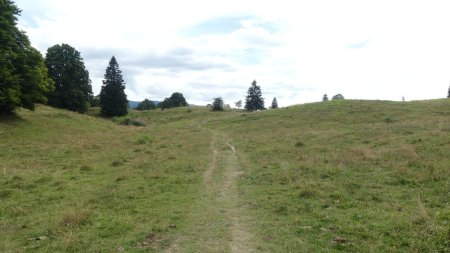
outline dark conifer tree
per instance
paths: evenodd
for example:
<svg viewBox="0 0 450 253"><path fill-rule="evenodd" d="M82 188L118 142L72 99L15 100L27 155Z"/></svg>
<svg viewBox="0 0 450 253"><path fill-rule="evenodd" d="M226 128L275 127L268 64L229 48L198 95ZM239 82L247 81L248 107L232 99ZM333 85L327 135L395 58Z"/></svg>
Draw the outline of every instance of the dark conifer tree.
<svg viewBox="0 0 450 253"><path fill-rule="evenodd" d="M113 56L110 61L106 71L101 89L100 96L100 101L101 111L102 115L109 117L126 115L128 113L127 109L128 105L127 97L125 93L125 83L123 79L121 71L115 57Z"/></svg>
<svg viewBox="0 0 450 253"><path fill-rule="evenodd" d="M447 98L450 98L450 87L449 85Z"/></svg>
<svg viewBox="0 0 450 253"><path fill-rule="evenodd" d="M264 104L264 99L262 96L261 88L257 84L256 79L249 88L247 98L246 96L245 109L248 111L252 111L261 110L265 109Z"/></svg>
<svg viewBox="0 0 450 253"><path fill-rule="evenodd" d="M328 101L329 100L327 94L324 94L323 97L323 101Z"/></svg>
<svg viewBox="0 0 450 253"><path fill-rule="evenodd" d="M55 81L55 90L50 94L48 103L53 106L83 113L88 109L91 96L93 96L90 77L79 52L71 46L67 44L60 45L54 45L48 49L46 54L45 63L48 69L49 76Z"/></svg>
<svg viewBox="0 0 450 253"><path fill-rule="evenodd" d="M272 101L271 109L277 109L278 107L278 105L276 97L274 97Z"/></svg>

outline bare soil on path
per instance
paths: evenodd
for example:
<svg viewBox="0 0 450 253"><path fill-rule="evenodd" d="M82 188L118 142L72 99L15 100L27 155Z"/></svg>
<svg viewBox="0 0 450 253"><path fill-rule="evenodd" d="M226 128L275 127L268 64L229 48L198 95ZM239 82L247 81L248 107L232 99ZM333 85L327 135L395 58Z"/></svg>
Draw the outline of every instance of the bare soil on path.
<svg viewBox="0 0 450 253"><path fill-rule="evenodd" d="M211 147L210 163L204 173L202 190L199 203L191 210L191 215L192 223L190 231L172 243L165 252L226 252L241 253L255 252L254 237L248 225L249 218L244 214L245 209L239 196L237 181L243 173L239 165L237 153L236 149L226 135L206 128L200 127L203 130L211 133Z"/></svg>

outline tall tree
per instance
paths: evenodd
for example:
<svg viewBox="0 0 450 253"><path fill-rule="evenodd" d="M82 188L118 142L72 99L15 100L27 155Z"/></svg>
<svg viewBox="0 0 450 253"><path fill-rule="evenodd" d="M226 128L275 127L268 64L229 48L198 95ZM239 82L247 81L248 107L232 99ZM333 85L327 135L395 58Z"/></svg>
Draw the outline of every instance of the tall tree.
<svg viewBox="0 0 450 253"><path fill-rule="evenodd" d="M246 100L245 109L248 111L252 111L261 110L265 109L264 104L264 99L262 96L261 88L257 84L256 80L254 80L248 90L248 94L246 98Z"/></svg>
<svg viewBox="0 0 450 253"><path fill-rule="evenodd" d="M450 87L449 85L447 98L450 98Z"/></svg>
<svg viewBox="0 0 450 253"><path fill-rule="evenodd" d="M224 103L222 98L220 97L216 97L218 98L214 98L212 105L212 111L223 111L224 109Z"/></svg>
<svg viewBox="0 0 450 253"><path fill-rule="evenodd" d="M55 45L49 48L46 55L45 62L48 69L49 76L55 81L55 88L54 92L50 94L48 103L53 106L83 113L89 108L90 97L93 95L92 90L91 81L89 77L89 73L86 69L82 58L77 50L68 44L64 44L60 45Z"/></svg>
<svg viewBox="0 0 450 253"><path fill-rule="evenodd" d="M277 109L278 107L278 105L276 97L274 97L272 101L271 109Z"/></svg>
<svg viewBox="0 0 450 253"><path fill-rule="evenodd" d="M100 94L100 101L101 111L102 115L109 117L126 115L128 113L127 109L128 105L127 97L125 93L125 84L119 65L114 56L113 56L110 61L105 73L103 83Z"/></svg>
<svg viewBox="0 0 450 253"><path fill-rule="evenodd" d="M322 101L323 100L324 101L328 101L329 100L327 94L324 94L323 97Z"/></svg>
<svg viewBox="0 0 450 253"><path fill-rule="evenodd" d="M46 101L48 93L53 89L53 81L47 77L47 72L43 58L39 51L32 47L26 34L17 28L17 16L20 15L20 11L16 5L10 0L0 0L0 114L11 114L18 107L23 107L34 111L35 103Z"/></svg>

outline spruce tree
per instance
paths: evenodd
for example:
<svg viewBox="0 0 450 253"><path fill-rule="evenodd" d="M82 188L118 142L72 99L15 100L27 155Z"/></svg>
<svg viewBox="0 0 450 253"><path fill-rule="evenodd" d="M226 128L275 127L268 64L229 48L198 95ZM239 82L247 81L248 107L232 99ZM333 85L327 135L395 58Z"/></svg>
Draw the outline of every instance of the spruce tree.
<svg viewBox="0 0 450 253"><path fill-rule="evenodd" d="M53 89L53 81L48 77L43 58L39 51L32 47L30 42L26 34L17 28L17 17L21 12L17 6L11 0L0 0L0 114L12 114L17 107L23 107L27 109L33 110L36 103L46 101L48 93Z"/></svg>
<svg viewBox="0 0 450 253"><path fill-rule="evenodd" d="M450 98L450 87L449 85L447 98Z"/></svg>
<svg viewBox="0 0 450 253"><path fill-rule="evenodd" d="M55 90L50 94L48 103L53 106L70 110L82 113L87 111L89 107L89 103L91 96L93 96L90 77L79 52L71 46L67 44L63 44L61 45L54 45L48 49L46 54L45 63L48 69L49 75L55 82Z"/></svg>
<svg viewBox="0 0 450 253"><path fill-rule="evenodd" d="M323 97L323 99L322 99L324 102L329 100L327 94L324 94Z"/></svg>
<svg viewBox="0 0 450 253"><path fill-rule="evenodd" d="M122 116L128 113L127 109L128 105L127 97L125 93L125 83L123 79L121 71L115 57L113 56L110 61L105 73L102 88L101 86L100 98L101 114L108 117L118 116Z"/></svg>
<svg viewBox="0 0 450 253"><path fill-rule="evenodd" d="M276 97L274 97L272 101L271 109L277 109L278 107L278 105Z"/></svg>
<svg viewBox="0 0 450 253"><path fill-rule="evenodd" d="M248 90L248 94L246 98L245 109L248 111L264 110L265 109L264 104L264 99L262 96L261 88L257 84L256 80L254 80Z"/></svg>

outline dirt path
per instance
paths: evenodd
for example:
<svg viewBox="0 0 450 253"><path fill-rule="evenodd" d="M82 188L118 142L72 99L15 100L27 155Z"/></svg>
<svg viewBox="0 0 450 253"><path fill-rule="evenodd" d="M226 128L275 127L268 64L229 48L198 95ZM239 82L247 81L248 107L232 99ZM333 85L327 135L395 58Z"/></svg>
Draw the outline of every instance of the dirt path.
<svg viewBox="0 0 450 253"><path fill-rule="evenodd" d="M203 130L211 133L211 141L210 148L211 152L210 163L203 175L203 185L199 203L193 209L191 216L192 218L192 226L187 235L183 236L183 240L178 240L171 245L166 252L223 252L244 253L255 252L253 240L254 236L250 233L250 229L247 225L248 218L243 215L244 208L239 197L239 193L237 185L237 181L242 172L239 165L236 148L232 144L226 135L212 130L200 127Z"/></svg>
<svg viewBox="0 0 450 253"><path fill-rule="evenodd" d="M248 230L242 220L242 208L239 202L239 193L237 188L236 181L243 171L241 171L238 163L238 159L236 153L236 148L227 140L226 144L227 144L231 151L227 156L227 163L226 165L227 169L225 173L226 177L223 189L225 195L232 204L232 208L228 209L228 217L231 221L231 225L230 229L232 234L231 247L231 252L239 253L244 252L254 252L251 242L253 238L253 236Z"/></svg>

